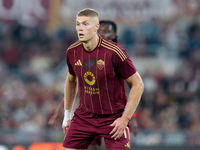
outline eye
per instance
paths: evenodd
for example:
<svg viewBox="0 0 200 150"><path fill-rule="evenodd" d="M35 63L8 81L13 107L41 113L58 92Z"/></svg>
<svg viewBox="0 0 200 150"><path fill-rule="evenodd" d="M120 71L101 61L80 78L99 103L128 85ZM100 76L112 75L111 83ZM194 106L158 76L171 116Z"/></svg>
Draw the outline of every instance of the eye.
<svg viewBox="0 0 200 150"><path fill-rule="evenodd" d="M76 26L79 26L80 24L81 23L76 23Z"/></svg>

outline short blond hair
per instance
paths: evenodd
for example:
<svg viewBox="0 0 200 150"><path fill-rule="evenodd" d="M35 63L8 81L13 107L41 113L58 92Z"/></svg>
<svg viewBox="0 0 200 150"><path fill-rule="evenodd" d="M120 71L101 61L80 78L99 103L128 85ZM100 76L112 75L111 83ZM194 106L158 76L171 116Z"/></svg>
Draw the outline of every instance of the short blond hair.
<svg viewBox="0 0 200 150"><path fill-rule="evenodd" d="M89 8L86 8L82 10L76 15L78 16L82 16L95 17L99 17L99 15L97 11L93 9Z"/></svg>
<svg viewBox="0 0 200 150"><path fill-rule="evenodd" d="M96 18L99 23L99 15L97 11L93 9L90 8L86 8L82 10L77 14L77 17L85 16L88 17Z"/></svg>

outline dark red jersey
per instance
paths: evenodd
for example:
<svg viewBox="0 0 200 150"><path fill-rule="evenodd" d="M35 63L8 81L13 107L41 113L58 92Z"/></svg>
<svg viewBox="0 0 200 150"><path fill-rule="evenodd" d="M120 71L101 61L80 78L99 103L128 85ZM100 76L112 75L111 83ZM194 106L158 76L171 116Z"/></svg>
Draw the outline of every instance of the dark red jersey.
<svg viewBox="0 0 200 150"><path fill-rule="evenodd" d="M67 55L66 56L68 68L71 75L76 75L78 79L79 84L80 100L80 104L79 108L81 108L86 111L91 112L97 114L111 114L123 111L125 107L127 100L126 93L125 95L124 80L122 79L126 79L132 75L136 72L136 70L132 62L127 54L123 48L118 44L104 38L100 37L99 42L97 46L94 50L90 51L85 50L83 46L82 42L78 41L70 46L67 51Z"/></svg>

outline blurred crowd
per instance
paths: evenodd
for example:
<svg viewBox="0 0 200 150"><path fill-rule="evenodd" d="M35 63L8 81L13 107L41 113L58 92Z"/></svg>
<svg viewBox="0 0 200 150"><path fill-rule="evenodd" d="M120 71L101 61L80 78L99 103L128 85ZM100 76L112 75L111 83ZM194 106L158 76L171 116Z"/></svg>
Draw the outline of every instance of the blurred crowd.
<svg viewBox="0 0 200 150"><path fill-rule="evenodd" d="M49 127L47 124L49 117L62 99L63 95L63 84L65 80L66 72L66 67L60 78L59 73L63 65L65 68L65 55L67 47L75 41L76 35L72 35L65 30L60 29L55 35L51 35L46 32L46 27L42 24L32 28L23 26L15 22L10 22L8 23L1 23L0 26L1 37L0 44L0 94L1 103L0 108L0 125L1 129L14 129L32 132L39 132ZM59 124L58 128L61 128L61 124Z"/></svg>
<svg viewBox="0 0 200 150"><path fill-rule="evenodd" d="M140 58L147 63L149 63L148 58L155 59L155 63L150 63L142 72L142 76L145 86L145 90L139 107L137 111L138 113L138 124L140 129L162 129L170 131L179 130L183 130L196 132L200 132L200 111L198 107L200 106L200 22L198 16L195 15L189 18L181 17L166 21L155 18L147 22L144 22L131 29L128 27L122 35L124 38L122 39L127 45L128 52L132 58L137 60L136 58ZM158 63L163 63L162 68L155 70L154 67L158 66ZM171 65L175 67L172 69L166 69ZM125 38L127 34L129 38ZM157 63L156 60L160 60Z"/></svg>
<svg viewBox="0 0 200 150"><path fill-rule="evenodd" d="M156 72L150 70L155 66L149 66L149 70L145 70L141 73L145 86L145 90L140 104L137 110L137 118L139 130L148 129L155 129L171 131L182 130L200 132L200 35L200 23L194 15L193 18L179 18L175 20L165 21L156 18L143 22L132 27L128 27L121 29L119 36L119 43L123 45L132 59L136 58L140 58L144 61L149 58L164 58L170 62L171 58L179 60L180 64L173 73L167 73L161 70ZM0 130L14 129L20 131L25 131L35 133L40 132L46 129L57 130L61 130L61 120L56 124L52 126L48 126L48 120L63 97L63 90L65 78L67 71L65 60L65 54L68 46L77 40L76 33L68 28L60 28L54 33L47 33L45 24L41 24L35 27L29 27L23 26L16 22L0 22L0 99L1 103L0 108ZM167 68L168 62L165 64Z"/></svg>

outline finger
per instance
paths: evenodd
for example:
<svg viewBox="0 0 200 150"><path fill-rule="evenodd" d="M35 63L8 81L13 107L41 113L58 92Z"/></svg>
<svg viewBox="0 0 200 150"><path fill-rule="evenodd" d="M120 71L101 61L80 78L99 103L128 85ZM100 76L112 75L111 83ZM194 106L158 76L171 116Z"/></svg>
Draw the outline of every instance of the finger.
<svg viewBox="0 0 200 150"><path fill-rule="evenodd" d="M68 120L67 122L68 126L70 125L71 121L72 120Z"/></svg>
<svg viewBox="0 0 200 150"><path fill-rule="evenodd" d="M112 131L111 130L110 134L114 134L117 130L117 128L115 126Z"/></svg>
<svg viewBox="0 0 200 150"><path fill-rule="evenodd" d="M110 137L116 140L118 136L118 133L116 132Z"/></svg>
<svg viewBox="0 0 200 150"><path fill-rule="evenodd" d="M115 138L113 139L117 138L120 133L120 130L116 128L113 132L112 134L114 134L110 137L113 138Z"/></svg>
<svg viewBox="0 0 200 150"><path fill-rule="evenodd" d="M115 122L114 121L111 125L110 123L110 126L115 126Z"/></svg>
<svg viewBox="0 0 200 150"><path fill-rule="evenodd" d="M123 133L121 131L117 131L111 138L115 138L113 139L116 140L120 138L121 138L121 137Z"/></svg>
<svg viewBox="0 0 200 150"><path fill-rule="evenodd" d="M66 127L64 126L62 126L64 134L66 134Z"/></svg>

